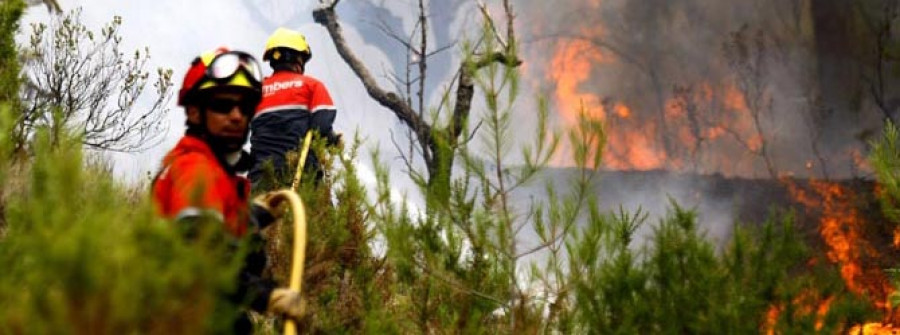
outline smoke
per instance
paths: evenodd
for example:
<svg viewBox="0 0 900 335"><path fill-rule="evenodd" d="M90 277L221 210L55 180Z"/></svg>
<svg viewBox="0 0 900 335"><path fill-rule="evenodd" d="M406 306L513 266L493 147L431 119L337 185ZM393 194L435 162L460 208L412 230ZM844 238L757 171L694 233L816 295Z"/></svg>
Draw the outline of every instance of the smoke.
<svg viewBox="0 0 900 335"><path fill-rule="evenodd" d="M721 239L730 235L736 204L746 196L739 191L712 195L702 178L756 178L771 179L784 177L838 179L870 176L865 161L867 142L879 133L885 115L899 110L878 108L871 78L883 78L872 67L877 36L862 27L881 22L877 1L847 2L787 1L765 0L753 1L689 0L655 1L599 0L554 2L524 0L516 2L523 50L529 64L527 76L543 90L551 92L561 124L572 124L582 107L589 116L604 119L610 141L604 156L604 168L614 171L669 171L662 176L629 179L620 173L609 172L600 177L601 202L610 210L620 205L632 211L640 206L657 218L665 214L671 199L688 208L696 208L709 233ZM899 97L895 75L881 95ZM556 162L562 166L572 165L564 156ZM896 28L886 39L900 40ZM763 198L751 200L766 204L773 200Z"/></svg>
<svg viewBox="0 0 900 335"><path fill-rule="evenodd" d="M609 1L574 1L549 4L539 1L519 1L520 23L524 28L526 48L535 77L553 79L561 85L552 88L563 115L572 116L583 102L593 115L606 119L611 134L608 161L616 169L652 168L747 177L795 176L800 177L839 178L859 176L858 153L864 152L866 135L879 131L882 114L871 106L870 99L862 88L864 78L847 73L831 75L842 67L860 68L843 54L828 54L823 42L849 35L823 36L826 23L848 23L847 15L810 1L734 1L682 0L657 2ZM634 145L634 138L647 139L639 145L656 156L658 164L644 164L626 156L639 154L634 149L621 147ZM626 118L615 112L616 105L626 106L630 112ZM578 61L590 63L587 67L572 65ZM841 92L839 100L832 92ZM867 47L859 42L856 49Z"/></svg>

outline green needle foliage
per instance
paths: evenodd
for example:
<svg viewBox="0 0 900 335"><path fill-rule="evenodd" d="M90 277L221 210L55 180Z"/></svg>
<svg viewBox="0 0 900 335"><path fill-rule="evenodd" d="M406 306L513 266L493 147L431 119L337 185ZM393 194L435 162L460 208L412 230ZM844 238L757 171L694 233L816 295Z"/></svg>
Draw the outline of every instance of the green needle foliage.
<svg viewBox="0 0 900 335"><path fill-rule="evenodd" d="M806 261L810 256L802 245L801 238L794 228L792 215L774 215L773 219L756 228L736 228L727 248L719 252L699 229L696 214L673 204L672 211L654 227L652 236L640 250L629 246L639 226L643 225L646 217L623 212L613 215L592 215L587 227L569 243L574 321L569 329L587 333L622 334L646 333L673 334L756 334L770 329L778 333L833 333L860 321L873 312L865 300L848 292L833 266L806 266ZM817 311L825 304L830 307L820 315Z"/></svg>
<svg viewBox="0 0 900 335"><path fill-rule="evenodd" d="M881 187L881 191L878 195L882 211L886 217L896 226L900 221L900 147L898 143L900 139L900 132L893 123L889 122L885 125L882 137L878 140L871 143L872 151L869 159L876 174L878 182ZM897 265L887 271L888 277L892 279L895 288L900 286L900 278ZM889 297L889 301L893 309L900 305L900 293L895 291Z"/></svg>
<svg viewBox="0 0 900 335"><path fill-rule="evenodd" d="M108 173L82 162L80 140L69 136L65 137L67 144L51 148L47 132L41 131L37 136L33 161L8 179L25 178L22 189L5 188L6 199L4 214L6 223L0 243L0 262L4 270L0 283L0 333L88 333L95 334L148 333L195 333L229 329L236 310L220 298L233 287L237 268L230 258L227 244L217 240L215 234L202 234L194 244L184 239L176 225L157 218L147 199L134 203L124 188L116 184Z"/></svg>
<svg viewBox="0 0 900 335"><path fill-rule="evenodd" d="M895 223L900 221L900 193L900 146L898 146L898 128L892 123L889 122L885 125L883 137L876 141L871 143L872 151L870 158L879 183L883 188L882 194L879 198L882 204L882 208L885 216Z"/></svg>
<svg viewBox="0 0 900 335"><path fill-rule="evenodd" d="M13 159L13 129L17 121L18 64L13 39L24 5L20 0L0 3L0 91L0 190L0 269L0 334L43 334L204 333L228 331L237 309L221 297L233 288L236 269L225 243L214 243L215 232L201 234L197 243L188 243L174 224L156 218L148 197L135 200L127 188L116 183L110 173L101 166L85 163L82 157L83 141L63 129L37 129L34 138L34 150L28 159Z"/></svg>
<svg viewBox="0 0 900 335"><path fill-rule="evenodd" d="M17 60L18 55L18 51L16 47L14 37L19 25L19 20L25 8L25 3L21 0L5 0L0 5L0 102L7 103L13 107L17 107L19 87L19 75L20 65Z"/></svg>

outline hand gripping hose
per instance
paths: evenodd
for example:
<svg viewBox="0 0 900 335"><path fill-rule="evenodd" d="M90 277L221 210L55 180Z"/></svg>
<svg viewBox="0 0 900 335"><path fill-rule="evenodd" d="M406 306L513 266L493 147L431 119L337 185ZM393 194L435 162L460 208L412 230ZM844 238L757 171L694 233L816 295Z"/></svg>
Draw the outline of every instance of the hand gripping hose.
<svg viewBox="0 0 900 335"><path fill-rule="evenodd" d="M307 226L305 210L304 206L299 196L292 190L284 189L276 192L274 196L282 199L288 201L293 214L294 230L294 237L291 273L290 277L289 288L301 293L301 282L304 266L306 242L307 242ZM284 334L291 335L296 335L296 324L291 320L287 320L285 324Z"/></svg>

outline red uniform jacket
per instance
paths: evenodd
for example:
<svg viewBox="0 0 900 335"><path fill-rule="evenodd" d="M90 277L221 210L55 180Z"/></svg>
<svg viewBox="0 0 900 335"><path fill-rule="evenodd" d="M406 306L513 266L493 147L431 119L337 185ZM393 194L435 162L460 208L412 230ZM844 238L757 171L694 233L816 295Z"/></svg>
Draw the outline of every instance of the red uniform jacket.
<svg viewBox="0 0 900 335"><path fill-rule="evenodd" d="M251 155L256 163L251 169L249 175L256 186L265 174L263 167L270 163L278 173L293 173L287 171L287 162L284 156L290 151L297 150L298 144L309 130L315 130L331 143L336 143L338 138L332 130L337 111L325 86L317 79L298 73L280 69L264 80L262 100L250 125L251 131ZM317 159L313 153L308 156L307 166L314 170L318 167Z"/></svg>
<svg viewBox="0 0 900 335"><path fill-rule="evenodd" d="M290 110L304 110L314 113L325 110L335 111L335 107L327 90L321 82L314 78L302 74L289 71L277 71L263 80L263 98L257 109L257 115L273 111Z"/></svg>
<svg viewBox="0 0 900 335"><path fill-rule="evenodd" d="M162 168L153 185L153 197L161 214L165 217L175 219L206 214L216 216L223 221L227 230L236 237L241 237L247 230L249 214L248 201L250 186L247 179L227 171L207 144L200 138L187 134L179 142L164 158Z"/></svg>

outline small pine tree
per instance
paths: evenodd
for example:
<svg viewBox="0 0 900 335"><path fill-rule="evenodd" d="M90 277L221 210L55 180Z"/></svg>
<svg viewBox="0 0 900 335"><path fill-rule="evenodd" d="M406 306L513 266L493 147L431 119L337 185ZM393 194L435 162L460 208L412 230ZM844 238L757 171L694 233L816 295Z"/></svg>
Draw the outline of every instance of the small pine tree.
<svg viewBox="0 0 900 335"><path fill-rule="evenodd" d="M4 270L0 287L0 333L191 333L227 331L238 310L223 297L234 288L239 257L231 257L233 251L221 238L221 229L205 231L192 243L184 239L178 225L157 218L148 198L135 204L123 187L116 184L108 171L82 163L80 139L64 134L62 145L51 146L47 130L41 130L36 134L35 157L20 173L9 178L27 178L20 189L3 189L7 197L4 210L6 226L0 241L0 262ZM9 126L7 117L1 124Z"/></svg>
<svg viewBox="0 0 900 335"><path fill-rule="evenodd" d="M900 132L892 122L886 122L883 134L879 140L871 142L872 152L869 159L876 174L880 191L878 196L884 216L896 225L900 224L900 146L898 142L900 138ZM900 276L898 276L900 265L896 265L887 271L893 281L894 287L900 287ZM900 304L900 293L895 291L888 298L892 309L896 309ZM900 227L894 227L896 232ZM897 243L895 234L895 245Z"/></svg>

